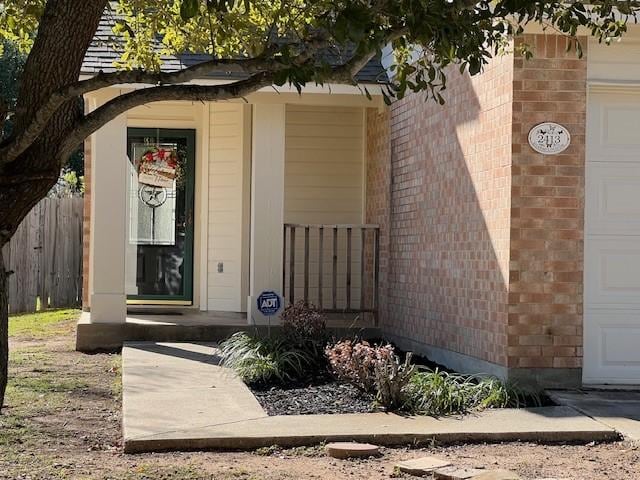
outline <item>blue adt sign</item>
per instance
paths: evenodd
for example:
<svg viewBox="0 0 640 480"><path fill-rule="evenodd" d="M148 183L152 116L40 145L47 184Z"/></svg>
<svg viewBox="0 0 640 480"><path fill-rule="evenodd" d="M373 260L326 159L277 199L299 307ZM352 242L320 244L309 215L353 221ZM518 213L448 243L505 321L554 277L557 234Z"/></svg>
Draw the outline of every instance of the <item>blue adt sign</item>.
<svg viewBox="0 0 640 480"><path fill-rule="evenodd" d="M280 296L276 293L272 291L264 291L258 296L257 301L257 308L263 315L268 316L273 316L280 310L281 306L281 301Z"/></svg>

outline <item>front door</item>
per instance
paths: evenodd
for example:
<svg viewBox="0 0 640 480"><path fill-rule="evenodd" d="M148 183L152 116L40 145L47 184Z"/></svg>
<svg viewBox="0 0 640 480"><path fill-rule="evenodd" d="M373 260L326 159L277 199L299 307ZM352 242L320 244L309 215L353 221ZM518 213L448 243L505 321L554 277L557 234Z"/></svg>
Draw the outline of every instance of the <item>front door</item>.
<svg viewBox="0 0 640 480"><path fill-rule="evenodd" d="M192 301L193 279L193 231L195 147L195 134L194 130L128 128L127 149L129 158L128 237L126 260L126 278L127 304L159 304L190 305Z"/></svg>

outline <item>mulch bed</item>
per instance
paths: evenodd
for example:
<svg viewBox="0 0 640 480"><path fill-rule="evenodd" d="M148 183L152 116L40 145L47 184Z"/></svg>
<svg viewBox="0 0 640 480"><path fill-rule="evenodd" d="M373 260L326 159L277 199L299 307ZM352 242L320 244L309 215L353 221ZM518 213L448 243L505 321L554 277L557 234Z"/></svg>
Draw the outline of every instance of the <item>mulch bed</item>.
<svg viewBox="0 0 640 480"><path fill-rule="evenodd" d="M306 385L259 387L253 387L252 391L261 405L269 415L292 415L366 413L375 411L373 396L362 392L352 385L327 378L313 379Z"/></svg>

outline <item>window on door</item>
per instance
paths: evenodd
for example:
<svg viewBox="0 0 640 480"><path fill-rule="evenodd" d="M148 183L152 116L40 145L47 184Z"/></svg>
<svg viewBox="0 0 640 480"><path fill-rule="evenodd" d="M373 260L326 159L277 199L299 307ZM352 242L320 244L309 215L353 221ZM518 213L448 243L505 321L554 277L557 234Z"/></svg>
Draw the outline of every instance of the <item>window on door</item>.
<svg viewBox="0 0 640 480"><path fill-rule="evenodd" d="M194 130L128 128L127 149L129 158L127 243L126 266L126 286L128 303L161 304L165 303L187 305L192 303L193 278L193 232L195 145L195 134Z"/></svg>

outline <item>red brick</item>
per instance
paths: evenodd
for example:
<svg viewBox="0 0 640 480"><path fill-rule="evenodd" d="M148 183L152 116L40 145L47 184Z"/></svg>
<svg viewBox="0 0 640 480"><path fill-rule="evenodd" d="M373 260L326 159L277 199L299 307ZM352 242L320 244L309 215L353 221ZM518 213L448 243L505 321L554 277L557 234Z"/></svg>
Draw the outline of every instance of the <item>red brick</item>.
<svg viewBox="0 0 640 480"><path fill-rule="evenodd" d="M519 368L579 368L582 354L582 306L586 60L566 51L566 38L551 34L528 34L514 41L534 46L534 59L526 62L516 54L493 58L483 73L473 78L451 72L444 107L415 95L408 95L383 113L368 110L367 222L381 224L381 325L385 330L404 337L504 365ZM526 140L530 128L544 120L565 124L572 134L572 145L560 155L544 156L533 151Z"/></svg>

